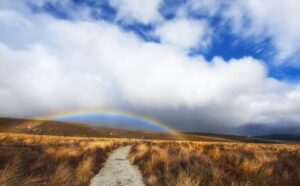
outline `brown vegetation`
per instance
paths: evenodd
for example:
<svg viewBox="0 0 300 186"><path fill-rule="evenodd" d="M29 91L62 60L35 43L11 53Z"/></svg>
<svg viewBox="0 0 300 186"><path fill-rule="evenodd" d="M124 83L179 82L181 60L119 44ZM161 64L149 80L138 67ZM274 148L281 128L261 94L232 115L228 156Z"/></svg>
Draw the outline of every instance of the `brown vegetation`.
<svg viewBox="0 0 300 186"><path fill-rule="evenodd" d="M74 136L91 137L114 138L125 138L148 139L177 139L177 136L168 133L155 131L137 131L118 129L99 126L94 126L86 124L74 123L63 122L47 120L26 119L6 118L0 118L0 133L9 133L32 134L44 135L67 136Z"/></svg>
<svg viewBox="0 0 300 186"><path fill-rule="evenodd" d="M133 164L138 165L142 173L145 183L150 186L163 185L185 186L208 185L287 185L300 185L300 146L296 144L265 144L243 143L235 142L233 138L229 140L211 136L203 138L206 142L183 142L171 140L132 140L125 138L66 137L39 135L16 134L0 133L0 185L73 185L79 186L88 185L92 177L99 172L110 152L119 147L130 144L133 144L129 157Z"/></svg>
<svg viewBox="0 0 300 186"><path fill-rule="evenodd" d="M172 134L164 132L152 131L137 131L117 129L98 126L93 126L85 124L61 122L48 120L22 119L10 118L0 118L0 133L9 133L32 134L44 135L67 136L76 136L91 137L114 138L125 138L146 139L169 140L178 140L201 141L209 141L235 142L239 141L248 142L266 143L268 142L273 143L274 141L267 140L250 137L237 136L231 135L203 134L199 133L188 133Z"/></svg>
<svg viewBox="0 0 300 186"><path fill-rule="evenodd" d="M114 149L132 142L131 140L119 139L84 138L82 137L62 137L35 135L9 134L0 134L0 185L69 185L88 185L91 178L93 176L100 170L108 155Z"/></svg>
<svg viewBox="0 0 300 186"><path fill-rule="evenodd" d="M290 185L300 185L300 146L295 145L271 144L248 144L244 143L198 142L143 142L133 146L129 157L134 164L138 165L143 175L145 183L149 185L191 186L198 185Z"/></svg>

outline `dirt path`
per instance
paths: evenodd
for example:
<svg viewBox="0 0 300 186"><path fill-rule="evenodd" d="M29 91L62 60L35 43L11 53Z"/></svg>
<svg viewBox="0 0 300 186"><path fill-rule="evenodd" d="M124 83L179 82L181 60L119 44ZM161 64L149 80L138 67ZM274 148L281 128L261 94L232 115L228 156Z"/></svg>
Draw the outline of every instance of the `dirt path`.
<svg viewBox="0 0 300 186"><path fill-rule="evenodd" d="M127 146L118 149L111 154L104 166L96 176L92 178L90 186L143 186L145 185L142 180L142 177L137 167L132 165L127 158L128 154L130 150L131 146Z"/></svg>

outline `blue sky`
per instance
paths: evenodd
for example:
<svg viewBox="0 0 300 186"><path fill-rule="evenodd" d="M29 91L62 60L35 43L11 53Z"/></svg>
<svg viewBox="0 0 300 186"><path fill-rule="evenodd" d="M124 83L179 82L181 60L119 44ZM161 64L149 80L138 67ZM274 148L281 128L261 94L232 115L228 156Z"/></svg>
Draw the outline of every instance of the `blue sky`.
<svg viewBox="0 0 300 186"><path fill-rule="evenodd" d="M234 34L230 29L230 25L224 19L221 14L222 10L214 15L212 16L208 16L206 11L193 11L195 10L187 12L189 19L206 20L214 31L210 46L204 51L195 46L190 52L191 55L202 55L209 61L215 56L220 56L226 60L233 58L241 58L245 56L251 56L257 59L264 61L269 70L269 76L282 80L293 82L299 82L300 78L300 67L296 64L288 64L290 60L300 55L298 51L288 58L281 60L282 63L288 63L283 65L274 65L275 58L277 50L272 41L272 37L265 36L258 39L248 38L242 38L238 35ZM126 31L134 33L146 41L151 42L160 42L159 37L155 37L152 33L156 26L154 23L143 23L136 20L132 22L123 24L123 20L115 21L117 14L117 9L111 5L108 1L96 1L92 0L82 1L72 0L72 6L65 7L60 1L47 1L41 6L37 6L32 3L28 3L32 11L37 13L46 12L60 19L66 19L73 20L72 16L68 11L71 7L75 12L83 7L89 7L91 10L90 17L97 20L102 20L116 24ZM176 19L176 12L189 1L183 0L170 1L166 0L161 2L158 11L166 20ZM242 24L248 25L247 20L244 20ZM227 5L223 3L224 8L225 9Z"/></svg>
<svg viewBox="0 0 300 186"><path fill-rule="evenodd" d="M151 117L182 130L209 131L238 128L252 124L259 125L278 126L285 122L284 126L300 126L300 24L298 20L300 4L297 0L279 0L275 2L268 0L225 1L221 0L153 0L149 1L137 0L106 0L102 1L90 0L83 1L71 0L27 0L20 2L0 1L0 55L1 59L0 80L0 101L5 102L9 100L11 104L0 107L0 116L34 117L73 110L102 109L121 110Z"/></svg>

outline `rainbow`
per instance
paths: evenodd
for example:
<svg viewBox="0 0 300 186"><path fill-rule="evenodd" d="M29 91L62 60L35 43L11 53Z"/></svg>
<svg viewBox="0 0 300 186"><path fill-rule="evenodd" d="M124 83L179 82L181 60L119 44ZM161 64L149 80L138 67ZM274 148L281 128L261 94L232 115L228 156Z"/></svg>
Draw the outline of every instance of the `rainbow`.
<svg viewBox="0 0 300 186"><path fill-rule="evenodd" d="M93 116L103 118L112 118L121 119L119 120L125 119L134 123L137 123L144 126L151 127L155 129L175 135L179 138L180 134L181 133L174 128L153 118L145 116L139 115L133 113L121 111L113 110L85 110L83 111L71 111L60 113L58 113L42 117L38 117L34 119L41 120L55 120L62 121L74 118L86 117Z"/></svg>

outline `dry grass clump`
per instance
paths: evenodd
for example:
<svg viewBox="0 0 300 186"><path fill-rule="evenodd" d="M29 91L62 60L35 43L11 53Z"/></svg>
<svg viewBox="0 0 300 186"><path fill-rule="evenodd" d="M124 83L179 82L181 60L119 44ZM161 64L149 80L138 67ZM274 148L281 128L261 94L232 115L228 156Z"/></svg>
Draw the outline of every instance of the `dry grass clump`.
<svg viewBox="0 0 300 186"><path fill-rule="evenodd" d="M214 143L200 142L196 143L188 142L145 142L134 145L130 153L129 157L134 164L138 165L143 175L145 183L148 185L192 186L197 185L290 185L300 185L300 145L270 144L256 144L234 143Z"/></svg>
<svg viewBox="0 0 300 186"><path fill-rule="evenodd" d="M64 185L68 186L77 185L88 185L90 180L101 168L110 152L119 147L128 144L132 140L120 139L108 139L110 140L95 138L71 137L39 136L35 135L8 134L0 134L0 186L21 185L29 186L34 185Z"/></svg>
<svg viewBox="0 0 300 186"><path fill-rule="evenodd" d="M76 177L79 183L82 184L87 183L93 174L93 172L91 171L93 167L95 157L90 156L86 156L88 157L83 158L79 163L76 169Z"/></svg>

